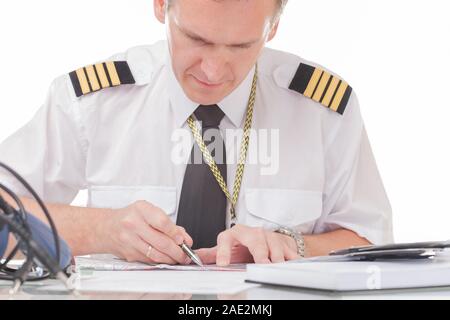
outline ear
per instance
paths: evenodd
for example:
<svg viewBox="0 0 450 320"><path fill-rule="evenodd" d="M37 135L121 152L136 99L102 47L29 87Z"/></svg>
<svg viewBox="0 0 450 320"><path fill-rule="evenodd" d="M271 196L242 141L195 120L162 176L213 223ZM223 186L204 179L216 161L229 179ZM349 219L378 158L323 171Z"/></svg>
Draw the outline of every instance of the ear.
<svg viewBox="0 0 450 320"><path fill-rule="evenodd" d="M267 42L271 41L275 36L277 32L279 24L279 19L273 26L269 34Z"/></svg>
<svg viewBox="0 0 450 320"><path fill-rule="evenodd" d="M154 12L155 16L158 20L160 22L163 24L165 23L166 7L166 0L154 0Z"/></svg>

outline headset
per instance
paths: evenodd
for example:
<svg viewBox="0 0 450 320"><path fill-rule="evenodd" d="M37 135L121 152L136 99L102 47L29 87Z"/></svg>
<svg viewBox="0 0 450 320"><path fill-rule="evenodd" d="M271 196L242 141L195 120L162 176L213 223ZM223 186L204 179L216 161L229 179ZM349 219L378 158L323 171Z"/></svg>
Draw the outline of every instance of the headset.
<svg viewBox="0 0 450 320"><path fill-rule="evenodd" d="M57 278L63 282L67 289L72 290L67 273L66 273L71 263L72 256L69 247L65 241L59 237L56 227L44 203L33 189L18 173L8 166L0 162L0 167L7 171L19 181L32 196L44 213L48 222L49 227L34 216L26 211L22 202L19 198L11 189L0 183L0 189L4 191L14 202L17 209L11 205L0 195L0 280L10 280L14 282L13 287L10 292L12 294L18 291L25 281L33 281L45 279L51 277ZM7 266L19 251L25 256L25 262L17 268ZM17 242L16 246L7 257L2 257L7 248L8 240L10 233L14 236Z"/></svg>

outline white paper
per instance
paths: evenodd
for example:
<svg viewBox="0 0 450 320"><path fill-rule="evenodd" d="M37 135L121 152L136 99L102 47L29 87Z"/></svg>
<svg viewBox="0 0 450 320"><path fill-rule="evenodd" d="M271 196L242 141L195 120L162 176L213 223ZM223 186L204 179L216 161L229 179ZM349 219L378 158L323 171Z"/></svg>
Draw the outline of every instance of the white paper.
<svg viewBox="0 0 450 320"><path fill-rule="evenodd" d="M155 264L147 264L135 262L128 262L120 259L112 255L94 255L90 256L85 256L75 257L75 266L78 271L82 270L109 271L134 271L157 270L162 270L195 271L237 271L246 272L246 265L242 264L232 265L228 267L219 267L215 265L208 265L203 268L196 265L177 265Z"/></svg>
<svg viewBox="0 0 450 320"><path fill-rule="evenodd" d="M235 294L260 285L245 283L246 265L233 265L225 268L211 265L204 269L196 265L177 265L173 266L164 264L150 265L142 263L133 263L127 262L110 255L96 255L92 256L75 257L76 264L75 273L72 278L73 285L79 292L88 292L92 291L99 292L152 293L195 294ZM57 286L49 286L46 290L55 290Z"/></svg>

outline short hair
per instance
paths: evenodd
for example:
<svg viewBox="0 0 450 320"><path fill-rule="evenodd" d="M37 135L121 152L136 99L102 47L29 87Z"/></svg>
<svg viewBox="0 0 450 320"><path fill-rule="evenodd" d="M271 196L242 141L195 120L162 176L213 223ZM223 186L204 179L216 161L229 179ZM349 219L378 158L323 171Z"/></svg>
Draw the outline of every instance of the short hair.
<svg viewBox="0 0 450 320"><path fill-rule="evenodd" d="M278 9L273 21L275 22L279 19L283 12L288 2L288 0L278 0Z"/></svg>
<svg viewBox="0 0 450 320"><path fill-rule="evenodd" d="M272 20L273 23L278 21L278 20L282 14L288 1L289 0L277 0L278 4L278 9ZM172 5L175 0L166 0L166 2L167 8L169 8L171 4ZM223 1L221 0L213 0L216 1Z"/></svg>

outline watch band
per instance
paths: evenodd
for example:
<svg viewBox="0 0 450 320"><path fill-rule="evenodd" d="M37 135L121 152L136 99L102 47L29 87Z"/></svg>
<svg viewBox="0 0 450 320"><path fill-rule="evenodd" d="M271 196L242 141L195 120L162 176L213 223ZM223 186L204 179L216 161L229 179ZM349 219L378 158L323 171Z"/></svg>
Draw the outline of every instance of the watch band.
<svg viewBox="0 0 450 320"><path fill-rule="evenodd" d="M300 257L304 258L305 256L305 244L303 236L301 233L287 227L281 227L274 232L279 233L290 237L294 239L296 243L297 247L297 252Z"/></svg>

